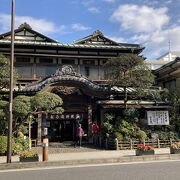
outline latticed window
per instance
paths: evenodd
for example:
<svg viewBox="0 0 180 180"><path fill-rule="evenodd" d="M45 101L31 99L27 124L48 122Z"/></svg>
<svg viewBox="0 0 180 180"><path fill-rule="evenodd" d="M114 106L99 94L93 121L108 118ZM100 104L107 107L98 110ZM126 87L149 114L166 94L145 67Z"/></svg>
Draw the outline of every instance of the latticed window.
<svg viewBox="0 0 180 180"><path fill-rule="evenodd" d="M95 63L95 61L93 60L83 60L83 64L85 64L94 65Z"/></svg>
<svg viewBox="0 0 180 180"><path fill-rule="evenodd" d="M75 60L73 59L62 59L62 64L70 64L68 65L72 64L75 64Z"/></svg>
<svg viewBox="0 0 180 180"><path fill-rule="evenodd" d="M16 63L30 63L30 59L31 61L30 57L16 57Z"/></svg>
<svg viewBox="0 0 180 180"><path fill-rule="evenodd" d="M39 58L39 63L49 63L47 64L53 63L53 59L51 58Z"/></svg>

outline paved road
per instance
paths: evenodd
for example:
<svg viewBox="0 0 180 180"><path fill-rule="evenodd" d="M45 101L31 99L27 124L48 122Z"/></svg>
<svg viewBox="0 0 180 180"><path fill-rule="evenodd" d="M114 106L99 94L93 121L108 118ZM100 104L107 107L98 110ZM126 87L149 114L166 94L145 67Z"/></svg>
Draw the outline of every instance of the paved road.
<svg viewBox="0 0 180 180"><path fill-rule="evenodd" d="M109 165L78 167L68 167L47 169L31 170L6 171L4 172L0 171L0 180L176 180L180 179L180 161L170 161L168 162L143 163L131 164Z"/></svg>

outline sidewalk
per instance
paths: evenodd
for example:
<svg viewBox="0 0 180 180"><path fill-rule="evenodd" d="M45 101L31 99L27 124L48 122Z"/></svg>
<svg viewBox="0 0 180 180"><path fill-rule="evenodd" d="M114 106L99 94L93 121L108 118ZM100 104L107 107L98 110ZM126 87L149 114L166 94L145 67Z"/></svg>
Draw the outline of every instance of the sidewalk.
<svg viewBox="0 0 180 180"><path fill-rule="evenodd" d="M145 161L166 160L178 160L180 159L180 155L174 155L170 154L170 152L169 148L155 149L155 155L141 156L135 156L135 150L115 150L111 151L107 150L96 150L90 149L90 151L84 150L86 151L85 153L83 148L79 148L74 152L50 153L49 154L49 160L46 162L42 162L42 154L39 154L40 160L39 162L29 163L19 163L19 157L17 156L12 156L12 163L10 164L6 164L6 157L0 157L0 170L5 169L26 168L37 167L58 166L71 165L90 164L111 163L135 162L140 161Z"/></svg>
<svg viewBox="0 0 180 180"><path fill-rule="evenodd" d="M99 150L91 151L93 150L88 151L84 151L83 148L79 149L80 148L76 148L75 151L76 152L69 152L49 153L48 156L48 161L57 161L78 160L96 159L105 158L116 158L126 156L130 156L135 155L135 150L119 150L121 151L113 150L112 151L106 150ZM12 156L12 162L19 162L19 157L17 156ZM6 156L1 156L0 159L0 163L5 163L6 161ZM39 160L42 161L42 154L43 153L39 152ZM80 150L82 149L82 151Z"/></svg>
<svg viewBox="0 0 180 180"><path fill-rule="evenodd" d="M76 148L72 147L68 148L50 148L49 146L48 161L62 161L73 160L100 159L117 158L127 156L135 156L135 150L105 150L97 149L94 147L86 147ZM169 154L170 152L169 148L163 148L159 149L155 149L155 154ZM39 160L42 161L42 147L37 147L39 148L33 148L33 150L37 151L39 154ZM12 156L12 162L19 162L19 156ZM6 156L0 156L0 163L5 163L6 161Z"/></svg>

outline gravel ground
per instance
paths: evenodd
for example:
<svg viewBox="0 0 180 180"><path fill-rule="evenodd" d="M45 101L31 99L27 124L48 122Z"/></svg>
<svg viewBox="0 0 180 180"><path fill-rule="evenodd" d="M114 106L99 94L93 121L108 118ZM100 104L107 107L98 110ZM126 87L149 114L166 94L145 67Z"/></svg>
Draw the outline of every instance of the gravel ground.
<svg viewBox="0 0 180 180"><path fill-rule="evenodd" d="M79 146L75 147L72 145L67 144L69 145L55 144L52 146L51 144L48 148L48 150L50 154L61 153L76 152L87 152L98 151L103 150L90 144L85 144L80 147L82 148L77 147ZM42 147L40 146L38 147L32 147L32 150L34 150L38 152L40 155L42 152Z"/></svg>

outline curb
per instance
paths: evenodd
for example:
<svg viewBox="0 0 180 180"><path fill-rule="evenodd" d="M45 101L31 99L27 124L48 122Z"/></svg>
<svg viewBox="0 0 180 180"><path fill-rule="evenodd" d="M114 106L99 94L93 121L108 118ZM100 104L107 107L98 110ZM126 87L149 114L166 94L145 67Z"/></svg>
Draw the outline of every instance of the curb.
<svg viewBox="0 0 180 180"><path fill-rule="evenodd" d="M95 164L115 163L119 163L138 162L154 161L171 160L179 160L180 158L180 154L165 154L161 155L155 155L137 156L133 156L114 158L105 158L97 159L71 160L54 161L40 162L32 162L26 163L18 162L9 164L3 163L0 164L0 170L15 169L33 168L36 167L52 167L65 166L76 165Z"/></svg>

